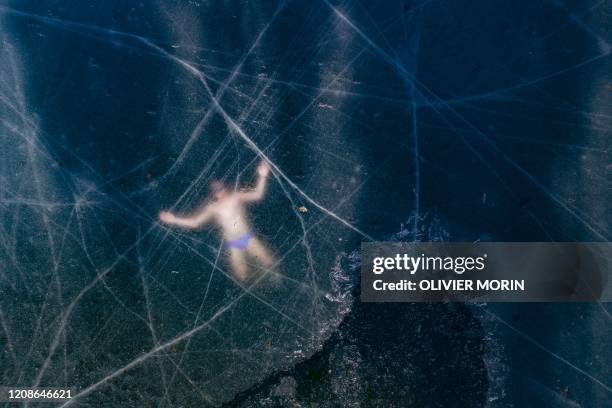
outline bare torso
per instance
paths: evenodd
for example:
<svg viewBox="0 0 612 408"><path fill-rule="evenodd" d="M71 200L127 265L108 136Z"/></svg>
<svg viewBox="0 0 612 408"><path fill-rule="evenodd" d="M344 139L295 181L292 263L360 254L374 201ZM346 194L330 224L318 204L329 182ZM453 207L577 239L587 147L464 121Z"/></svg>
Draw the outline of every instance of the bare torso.
<svg viewBox="0 0 612 408"><path fill-rule="evenodd" d="M220 227L223 235L228 240L234 240L240 238L249 233L252 229L247 219L245 209L244 203L239 200L237 194L232 194L227 197L225 197L210 204L210 209L215 220Z"/></svg>

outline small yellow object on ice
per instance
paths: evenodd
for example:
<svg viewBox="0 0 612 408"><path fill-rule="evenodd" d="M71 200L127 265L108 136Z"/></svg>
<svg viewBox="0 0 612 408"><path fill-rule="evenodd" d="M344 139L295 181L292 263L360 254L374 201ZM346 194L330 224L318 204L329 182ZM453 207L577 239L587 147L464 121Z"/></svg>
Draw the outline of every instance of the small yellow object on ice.
<svg viewBox="0 0 612 408"><path fill-rule="evenodd" d="M301 213L307 213L308 211L308 210L305 206L301 206L296 209Z"/></svg>

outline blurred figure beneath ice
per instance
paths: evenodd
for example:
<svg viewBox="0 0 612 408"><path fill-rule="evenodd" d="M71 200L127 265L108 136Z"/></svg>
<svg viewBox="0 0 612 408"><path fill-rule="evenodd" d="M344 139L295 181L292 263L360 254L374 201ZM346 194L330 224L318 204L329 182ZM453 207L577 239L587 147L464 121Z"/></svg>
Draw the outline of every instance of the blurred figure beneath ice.
<svg viewBox="0 0 612 408"><path fill-rule="evenodd" d="M160 221L166 224L191 229L197 229L209 221L214 220L220 228L225 241L225 245L229 252L229 259L232 271L239 281L244 281L247 277L247 255L253 258L268 272L275 262L270 252L262 242L255 236L246 215L245 204L260 201L264 196L270 169L266 162L262 162L257 169L258 177L256 185L252 190L234 191L220 181L213 181L210 186L212 197L210 201L204 204L200 210L189 216L179 216L167 211L160 212L159 217Z"/></svg>

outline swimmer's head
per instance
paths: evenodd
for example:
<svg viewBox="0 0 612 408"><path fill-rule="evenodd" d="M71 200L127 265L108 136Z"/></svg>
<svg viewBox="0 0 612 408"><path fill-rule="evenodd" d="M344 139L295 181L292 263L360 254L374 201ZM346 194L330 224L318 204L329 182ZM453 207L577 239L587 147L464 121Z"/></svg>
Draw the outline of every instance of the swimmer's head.
<svg viewBox="0 0 612 408"><path fill-rule="evenodd" d="M214 181L210 183L209 188L212 196L216 199L221 199L227 195L228 189L228 188L223 182L219 181Z"/></svg>

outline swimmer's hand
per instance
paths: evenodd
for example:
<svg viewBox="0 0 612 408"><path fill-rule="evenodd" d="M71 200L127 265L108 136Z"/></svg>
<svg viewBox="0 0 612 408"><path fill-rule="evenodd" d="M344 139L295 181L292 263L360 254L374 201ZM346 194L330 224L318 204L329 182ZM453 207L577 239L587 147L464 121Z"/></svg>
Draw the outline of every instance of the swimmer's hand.
<svg viewBox="0 0 612 408"><path fill-rule="evenodd" d="M164 223L169 224L171 224L175 222L176 220L176 216L173 214L167 211L161 211L159 214L159 220Z"/></svg>
<svg viewBox="0 0 612 408"><path fill-rule="evenodd" d="M270 171L270 167L268 163L264 161L259 164L257 171L260 177L267 177Z"/></svg>

